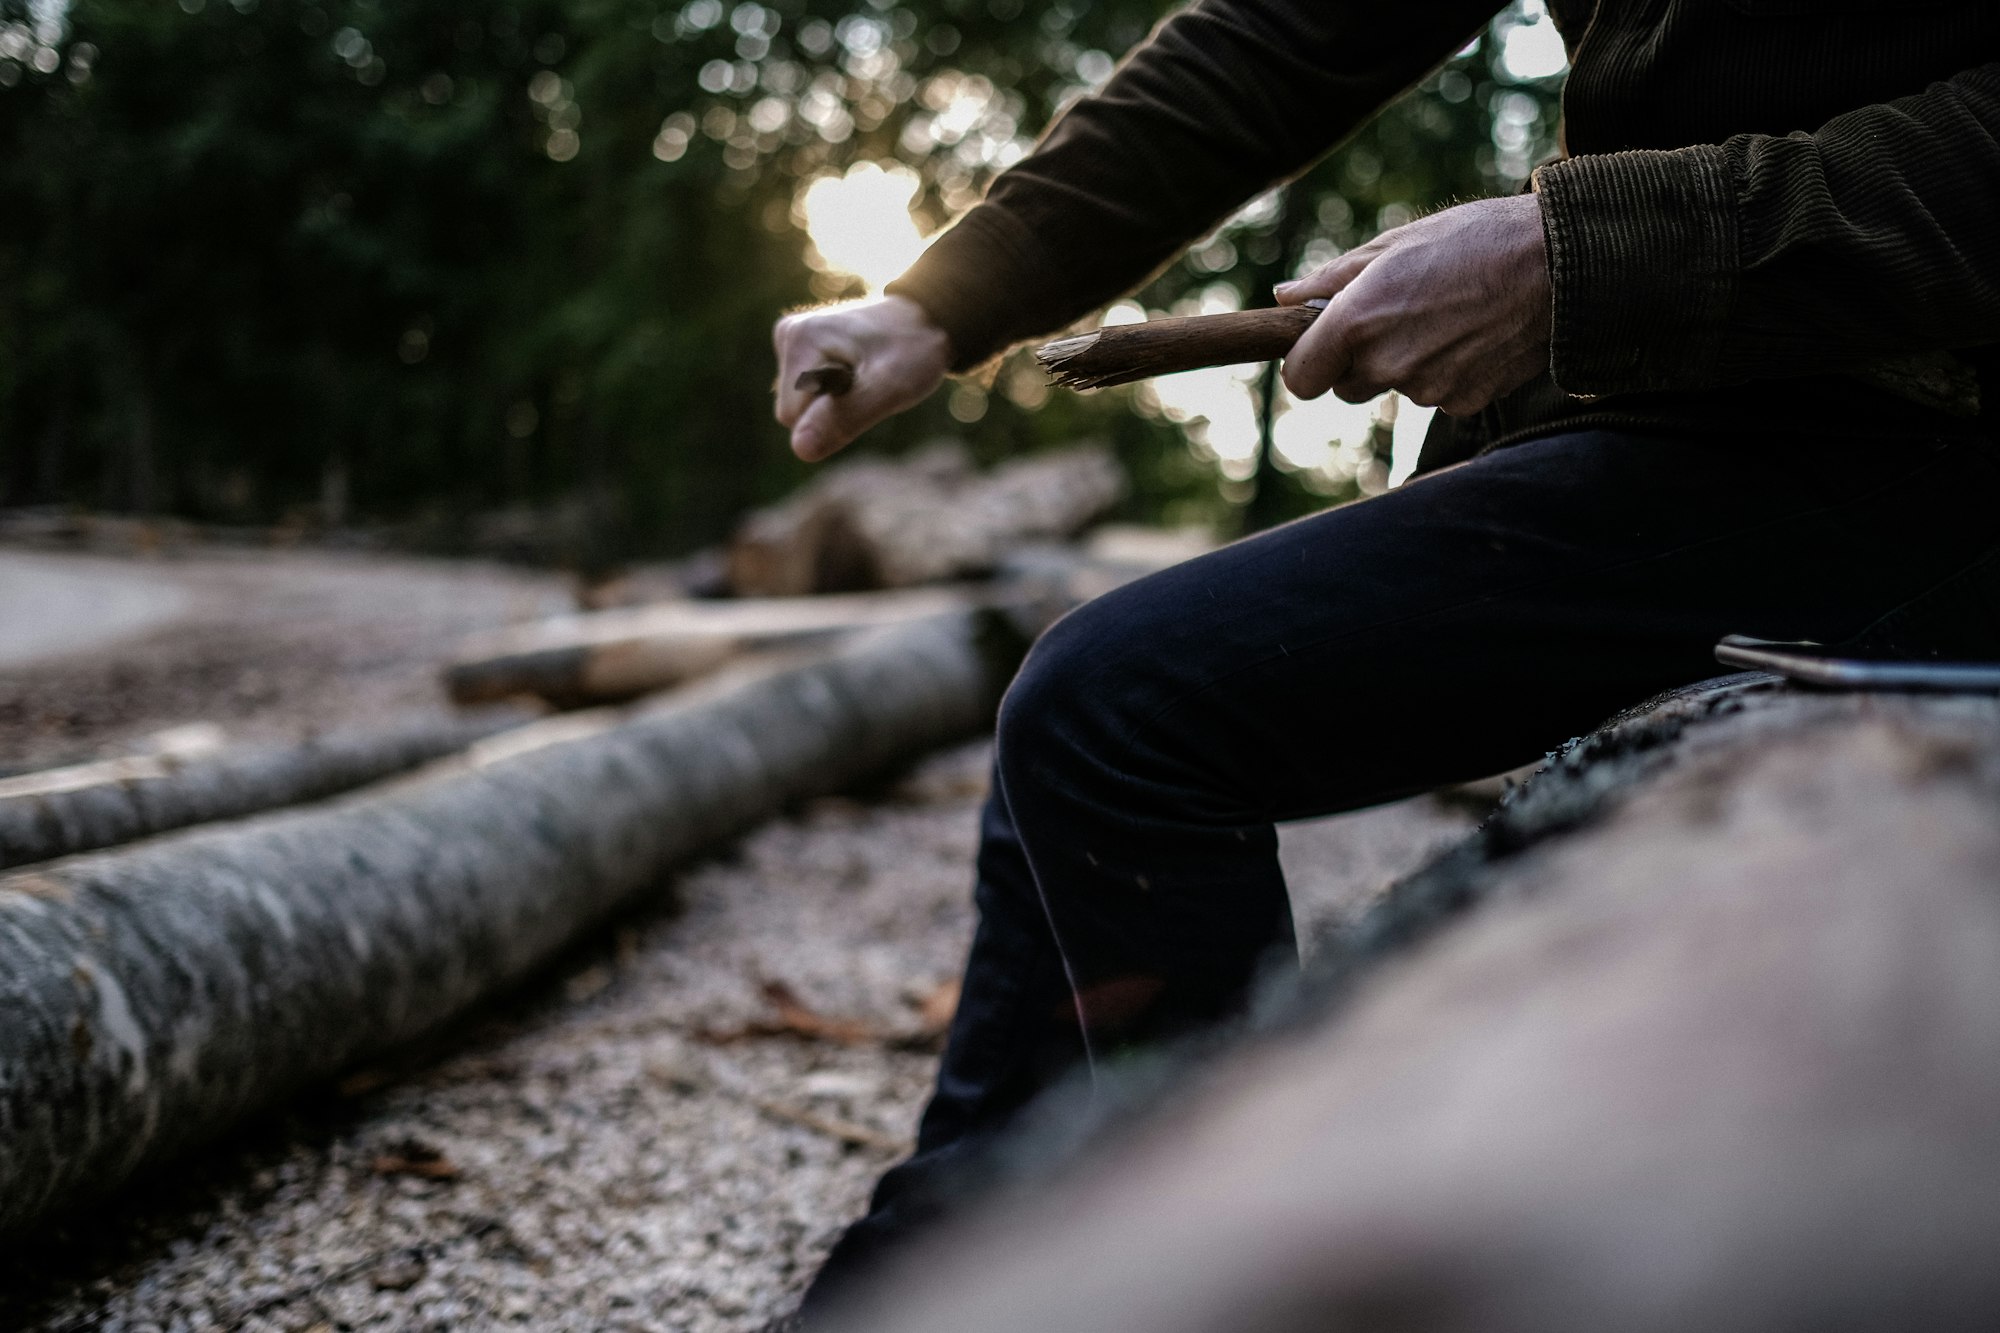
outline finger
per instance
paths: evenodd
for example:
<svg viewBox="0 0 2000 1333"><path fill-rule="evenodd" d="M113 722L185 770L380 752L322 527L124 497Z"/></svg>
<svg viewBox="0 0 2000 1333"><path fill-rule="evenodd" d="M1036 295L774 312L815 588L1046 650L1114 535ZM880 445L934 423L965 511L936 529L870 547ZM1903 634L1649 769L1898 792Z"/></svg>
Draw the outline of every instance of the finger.
<svg viewBox="0 0 2000 1333"><path fill-rule="evenodd" d="M1280 304L1296 305L1312 299L1333 297L1343 290L1383 253L1383 248L1373 241L1316 268L1303 278L1274 286L1274 295Z"/></svg>
<svg viewBox="0 0 2000 1333"><path fill-rule="evenodd" d="M1353 329L1341 316L1340 303L1336 301L1308 328L1284 359L1280 376L1293 396L1306 400L1319 397L1347 373L1358 352Z"/></svg>
<svg viewBox="0 0 2000 1333"><path fill-rule="evenodd" d="M773 340L777 361L777 372L774 387L774 411L778 422L788 428L794 428L815 395L797 385L801 359L796 352L797 324L789 317L778 322L773 331Z"/></svg>
<svg viewBox="0 0 2000 1333"><path fill-rule="evenodd" d="M1397 386L1388 378L1380 374L1351 370L1331 386L1332 393L1341 400L1353 404L1365 404Z"/></svg>
<svg viewBox="0 0 2000 1333"><path fill-rule="evenodd" d="M825 394L827 386L813 378L802 378L814 370L832 366L854 367L857 360L845 340L831 337L825 329L816 330L800 325L782 343L776 388L776 418L787 427L794 426L813 401Z"/></svg>
<svg viewBox="0 0 2000 1333"><path fill-rule="evenodd" d="M1356 350L1342 373L1335 376L1330 390L1339 398L1350 403L1365 403L1392 389L1405 390L1415 381L1436 378L1436 366L1421 356L1403 331L1392 329L1385 334L1357 340Z"/></svg>
<svg viewBox="0 0 2000 1333"><path fill-rule="evenodd" d="M836 452L851 440L852 436L844 436L835 418L834 399L821 397L812 401L797 418L791 430L791 447L796 456L807 462L818 462Z"/></svg>
<svg viewBox="0 0 2000 1333"><path fill-rule="evenodd" d="M793 428L791 440L794 453L804 461L817 462L845 447L866 430L895 412L902 404L894 400L892 389L882 383L886 377L878 371L873 374L857 373L853 390L842 396L818 395L804 408Z"/></svg>

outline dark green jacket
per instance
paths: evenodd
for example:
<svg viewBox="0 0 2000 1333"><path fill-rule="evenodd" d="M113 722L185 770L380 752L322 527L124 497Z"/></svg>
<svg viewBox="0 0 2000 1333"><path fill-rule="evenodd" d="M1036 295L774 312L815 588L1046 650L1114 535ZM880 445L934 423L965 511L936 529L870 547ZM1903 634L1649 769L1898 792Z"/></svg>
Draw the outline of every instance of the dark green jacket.
<svg viewBox="0 0 2000 1333"><path fill-rule="evenodd" d="M1857 376L1945 410L1972 411L1986 345L2000 338L2000 0L1550 0L1573 64L1564 93L1564 158L1534 175L1546 227L1553 289L1553 382L1525 395L1545 417L1555 403L1688 396L1775 377ZM951 335L961 367L976 364L1011 343L1064 326L1129 289L1259 191L1303 168L1463 45L1494 15L1495 0L1201 0L1163 23L1097 96L1081 102L891 289L916 298Z"/></svg>

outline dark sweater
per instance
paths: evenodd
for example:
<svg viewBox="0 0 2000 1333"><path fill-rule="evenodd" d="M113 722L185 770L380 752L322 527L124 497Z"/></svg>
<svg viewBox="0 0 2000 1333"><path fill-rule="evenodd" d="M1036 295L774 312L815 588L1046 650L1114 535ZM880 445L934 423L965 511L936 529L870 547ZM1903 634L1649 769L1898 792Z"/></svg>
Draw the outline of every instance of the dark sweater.
<svg viewBox="0 0 2000 1333"><path fill-rule="evenodd" d="M1950 411L1977 403L1971 358L1948 355L2000 339L2000 0L1551 0L1573 64L1564 93L1564 160L1536 171L1553 283L1552 374L1563 396L1683 394L1776 377L1855 374ZM1257 192L1299 171L1459 48L1493 16L1495 0L1202 0L1163 23L1096 96L1081 102L890 290L916 299L950 335L962 369L1011 344L1061 327L1133 287ZM1544 382L1538 401L1562 401Z"/></svg>

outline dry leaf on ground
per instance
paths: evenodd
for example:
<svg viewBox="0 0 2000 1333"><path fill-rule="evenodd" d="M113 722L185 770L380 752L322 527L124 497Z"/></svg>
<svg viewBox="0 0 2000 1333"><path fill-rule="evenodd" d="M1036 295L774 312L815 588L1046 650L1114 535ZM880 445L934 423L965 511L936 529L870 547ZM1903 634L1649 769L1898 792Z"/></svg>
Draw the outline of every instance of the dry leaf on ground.
<svg viewBox="0 0 2000 1333"><path fill-rule="evenodd" d="M407 1175L436 1180L455 1180L460 1174L459 1168L439 1150L415 1139L405 1139L385 1146L370 1162L370 1171L377 1176Z"/></svg>

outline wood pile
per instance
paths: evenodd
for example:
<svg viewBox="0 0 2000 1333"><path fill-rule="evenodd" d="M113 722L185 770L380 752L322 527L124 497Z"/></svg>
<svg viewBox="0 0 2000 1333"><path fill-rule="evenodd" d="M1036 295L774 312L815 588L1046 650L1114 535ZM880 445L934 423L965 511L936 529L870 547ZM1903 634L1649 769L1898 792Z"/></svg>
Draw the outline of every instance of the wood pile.
<svg viewBox="0 0 2000 1333"><path fill-rule="evenodd" d="M1021 543L1069 538L1112 509L1125 496L1125 476L1106 450L1088 448L1024 458L979 475L960 446L940 446L903 460L858 460L834 466L789 501L749 516L735 536L728 551L728 581L738 596L787 596L901 587L988 574Z"/></svg>
<svg viewBox="0 0 2000 1333"><path fill-rule="evenodd" d="M1331 972L1276 1030L1185 1072L1147 1115L1106 1119L1084 1161L1062 1157L985 1216L968 1220L831 1327L885 1333L1083 1328L1109 1333L1301 1333L1316 1329L1543 1330L1987 1329L2000 1317L2000 921L2000 699L1803 694L1754 677L1690 691L1624 718L1554 758L1475 839L1391 892L1368 925L1336 946ZM1118 1104L1115 1075L1092 1104Z"/></svg>
<svg viewBox="0 0 2000 1333"><path fill-rule="evenodd" d="M985 727L1030 635L1084 596L1187 553L1185 541L1106 555L1059 543L1117 500L1123 481L1104 453L1083 450L974 475L959 456L931 453L906 463L858 463L752 523L727 560L732 571L764 565L756 592L862 588L834 595L671 601L570 616L477 641L444 675L457 702L528 699L534 711L517 707L333 733L288 746L222 747L208 731L173 750L0 779L0 955L0 1231L18 1230L224 1128L238 1118L425 1032L525 975L623 904L652 889L675 863L804 797L832 792ZM547 708L638 701L527 721Z"/></svg>
<svg viewBox="0 0 2000 1333"><path fill-rule="evenodd" d="M699 678L747 655L828 647L855 631L978 606L1004 606L1033 626L1130 579L1199 554L1213 545L1203 534L1107 525L1085 535L1084 530L1124 496L1124 476L1106 451L1088 448L1031 457L979 474L962 447L947 444L899 460L859 459L831 468L789 501L747 517L721 559L732 598L684 598L582 613L477 638L445 670L446 691L461 705L530 697L562 709L619 702Z"/></svg>

